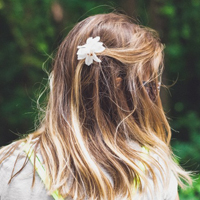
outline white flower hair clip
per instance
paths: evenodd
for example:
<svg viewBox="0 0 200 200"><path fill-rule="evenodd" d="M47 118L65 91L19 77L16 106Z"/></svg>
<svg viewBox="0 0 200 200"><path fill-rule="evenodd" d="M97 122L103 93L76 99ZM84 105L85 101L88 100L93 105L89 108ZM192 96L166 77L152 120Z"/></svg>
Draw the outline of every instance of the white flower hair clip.
<svg viewBox="0 0 200 200"><path fill-rule="evenodd" d="M99 53L104 51L105 49L105 47L103 47L103 43L98 41L100 40L100 38L99 36L98 36L94 38L90 37L87 39L86 44L76 47L80 50L77 51L78 59L79 60L85 59L85 64L89 66L90 65L94 62L92 61L95 60L97 62L101 62L101 60L97 57L95 53Z"/></svg>

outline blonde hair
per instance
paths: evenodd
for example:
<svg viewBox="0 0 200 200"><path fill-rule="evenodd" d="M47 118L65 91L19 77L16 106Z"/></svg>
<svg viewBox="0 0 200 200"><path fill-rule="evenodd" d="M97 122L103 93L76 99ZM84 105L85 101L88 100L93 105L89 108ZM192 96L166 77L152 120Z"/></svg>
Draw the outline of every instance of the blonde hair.
<svg viewBox="0 0 200 200"><path fill-rule="evenodd" d="M50 94L45 116L41 122L41 126L33 133L9 146L9 152L5 154L4 159L14 152L22 141L33 144L36 152L39 146L43 158L48 179L48 187L51 192L57 189L63 197L69 196L80 199L87 197L91 199L108 199L112 200L119 195L131 199L134 195L131 188L135 180L141 194L148 186L146 173L141 170L136 161L140 161L152 175L156 187L158 183L153 168L159 168L164 180L166 176L157 160L150 155L146 156L142 152L134 150L130 145L130 141L134 141L148 148L150 152L154 152L165 162L167 173L173 172L182 188L184 185L181 178L191 183L190 175L174 162L173 154L170 147L171 131L162 106L158 90L154 101L150 98L143 83L145 75L149 74L148 82L154 82L158 85L158 79L161 75L163 70L163 51L164 47L155 31L137 24L126 16L121 14L110 13L91 16L80 22L71 30L59 47L54 63L50 78ZM100 40L106 48L102 53L98 53L101 63L94 62L91 66L84 65L84 60L77 60L77 46L85 43L88 37L95 37L100 35ZM112 177L114 185L113 187L105 174L105 170ZM116 82L117 78L121 80L119 87ZM69 178L71 183L69 187Z"/></svg>

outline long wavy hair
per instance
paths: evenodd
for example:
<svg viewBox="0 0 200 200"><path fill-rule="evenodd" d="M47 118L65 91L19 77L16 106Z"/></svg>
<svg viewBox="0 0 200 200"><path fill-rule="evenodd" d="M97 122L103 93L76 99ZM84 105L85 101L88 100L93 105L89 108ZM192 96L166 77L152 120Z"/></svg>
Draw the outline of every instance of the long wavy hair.
<svg viewBox="0 0 200 200"><path fill-rule="evenodd" d="M91 16L78 23L69 33L59 47L49 79L50 90L45 115L36 131L4 148L0 151L7 150L1 162L16 150L22 141L33 145L35 152L40 151L43 158L47 177L46 183L50 192L57 189L63 197L70 197L80 199L86 198L90 199L113 200L119 195L127 199L133 198L134 194L132 186L137 187L141 194L149 186L146 172L151 173L156 188L158 183L154 169L156 167L160 172L167 188L166 173L172 171L177 179L180 186L184 186L182 179L191 182L189 175L174 161L174 157L170 147L171 130L162 107L158 89L159 82L163 69L163 52L164 46L160 41L157 32L149 28L139 25L127 16L120 14L110 13ZM95 62L88 67L83 60L77 60L77 46L85 44L86 38L99 36L106 50L96 55L101 59L101 63ZM166 165L166 172L158 162L151 154L146 155L141 151L134 149L130 142L135 142L141 146L145 146L149 151L157 154ZM146 170L142 171L138 164L138 161L144 164ZM109 180L107 173L112 177L113 185ZM151 84L147 88L146 84Z"/></svg>

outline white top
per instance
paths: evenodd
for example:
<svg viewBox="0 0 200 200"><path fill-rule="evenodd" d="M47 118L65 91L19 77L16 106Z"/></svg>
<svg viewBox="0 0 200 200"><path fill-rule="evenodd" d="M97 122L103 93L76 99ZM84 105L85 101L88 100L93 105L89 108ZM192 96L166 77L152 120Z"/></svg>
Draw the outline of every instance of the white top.
<svg viewBox="0 0 200 200"><path fill-rule="evenodd" d="M35 183L33 188L31 188L32 184L33 166L29 160L27 164L22 171L13 178L10 184L7 183L10 179L13 167L17 156L19 152L17 149L15 152L0 165L0 199L5 200L40 200L38 199L45 200L54 200L52 196L48 195L44 185L42 181L36 171ZM155 169L155 172L159 181L159 185L157 189L153 191L153 198L150 193L149 190L144 194L142 196L136 195L133 200L175 200L177 193L177 181L175 177L172 173L166 176L170 178L169 187L165 190L164 190L161 176L159 170ZM22 167L25 160L25 153L20 156L15 168L15 173ZM148 180L153 190L153 180L149 175ZM152 154L158 161L162 165L163 163L160 158L156 155ZM108 177L112 185L113 183L112 179L106 171L104 171L106 176ZM142 148L135 144L134 143L133 148L135 149ZM126 200L119 197L115 200ZM66 200L73 200L70 198L66 198Z"/></svg>

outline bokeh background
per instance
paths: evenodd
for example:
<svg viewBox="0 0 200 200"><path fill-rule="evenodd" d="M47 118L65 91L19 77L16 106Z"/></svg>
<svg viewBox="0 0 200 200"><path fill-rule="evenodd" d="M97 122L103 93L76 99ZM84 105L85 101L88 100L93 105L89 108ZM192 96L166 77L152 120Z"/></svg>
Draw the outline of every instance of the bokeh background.
<svg viewBox="0 0 200 200"><path fill-rule="evenodd" d="M196 171L195 181L193 187L185 190L180 190L180 200L200 200L200 179L198 173L199 172L200 156L200 79L200 0L192 0L188 1L182 0L170 0L166 1L162 0L103 0L99 1L95 0L7 0L0 0L0 100L0 146L5 145L23 135L33 131L38 117L38 110L37 101L39 96L44 89L47 82L48 76L47 72L51 70L51 64L55 53L59 44L67 34L74 24L87 17L94 14L111 12L116 11L123 13L135 18L141 24L156 29L159 33L162 41L165 45L165 71L163 77L163 83L170 87L161 89L161 94L166 114L172 128L172 148L175 154L180 158L179 161L184 169ZM41 105L45 104L45 91L40 100Z"/></svg>

